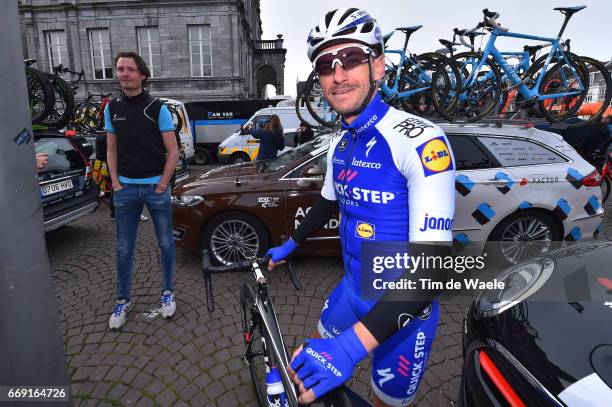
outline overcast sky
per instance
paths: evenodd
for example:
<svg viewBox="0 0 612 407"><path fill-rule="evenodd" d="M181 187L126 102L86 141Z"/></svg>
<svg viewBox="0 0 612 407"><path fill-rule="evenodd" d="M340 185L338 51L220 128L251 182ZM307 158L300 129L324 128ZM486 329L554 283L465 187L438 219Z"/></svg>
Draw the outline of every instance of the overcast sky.
<svg viewBox="0 0 612 407"><path fill-rule="evenodd" d="M261 0L261 12L263 39L275 39L277 34L283 34L284 46L287 50L285 69L285 94L296 95L296 79L305 80L312 69L306 55L307 49L306 40L309 30L317 23L320 16L328 10L344 7L357 7L365 9L378 20L384 35L399 26L424 25L421 29L410 37L409 49L415 53L433 51L441 47L438 38L451 39L453 27L472 28L482 19L482 9L487 8L500 13L499 23L514 32L550 37L556 36L563 22L563 16L554 7L584 5L588 7L573 15L562 38L571 38L571 48L573 52L608 61L612 58L612 0L513 0L509 1L489 0L470 0L461 2L446 0L351 0ZM499 50L521 50L526 40L502 38L495 42ZM398 31L390 41L391 48L400 48L403 44L404 35Z"/></svg>

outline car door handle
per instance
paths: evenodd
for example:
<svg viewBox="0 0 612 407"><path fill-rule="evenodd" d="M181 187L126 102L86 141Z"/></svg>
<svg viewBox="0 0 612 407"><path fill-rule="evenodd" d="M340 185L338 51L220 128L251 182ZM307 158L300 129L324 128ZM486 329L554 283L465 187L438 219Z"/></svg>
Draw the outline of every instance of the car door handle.
<svg viewBox="0 0 612 407"><path fill-rule="evenodd" d="M510 181L505 180L493 179L489 179L481 181L482 184L492 184L499 185L506 184Z"/></svg>

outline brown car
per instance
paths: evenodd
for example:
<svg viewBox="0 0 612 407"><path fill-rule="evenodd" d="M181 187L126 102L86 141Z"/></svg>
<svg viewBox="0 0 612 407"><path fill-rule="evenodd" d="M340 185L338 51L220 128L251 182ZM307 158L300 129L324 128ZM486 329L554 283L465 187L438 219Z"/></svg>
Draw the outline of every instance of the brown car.
<svg viewBox="0 0 612 407"><path fill-rule="evenodd" d="M251 162L216 168L204 174L198 179L173 189L173 212L174 232L177 245L196 252L206 247L217 262L227 264L240 260L255 253L262 256L270 246L281 244L282 236L290 236L318 197L323 183L329 135L325 135L291 150L268 162ZM321 255L334 255L341 254L337 228L339 223L336 217L302 244L297 252Z"/></svg>

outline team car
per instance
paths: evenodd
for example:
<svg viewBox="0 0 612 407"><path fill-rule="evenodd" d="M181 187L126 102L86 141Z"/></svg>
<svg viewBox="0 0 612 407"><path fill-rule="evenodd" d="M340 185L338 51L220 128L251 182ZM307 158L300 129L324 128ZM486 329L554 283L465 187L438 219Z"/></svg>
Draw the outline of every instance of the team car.
<svg viewBox="0 0 612 407"><path fill-rule="evenodd" d="M484 246L487 241L490 254L511 264L550 250L556 241L575 241L595 236L602 230L603 210L601 205L600 174L557 134L520 126L505 126L440 124L452 147L456 169L456 208L452 226L456 246ZM173 212L174 232L177 245L195 251L208 247L215 260L221 263L232 263L255 253L261 255L272 245L280 244L282 236L290 236L306 215L320 193L326 169L326 155L332 134L327 134L289 151L268 162L254 162L216 168L173 190ZM296 254L323 255L339 255L338 220L336 216L300 246ZM419 153L423 164L441 157L447 152L433 150ZM384 191L370 191L369 197L382 197ZM359 237L370 238L372 234L365 233ZM376 165L365 162L358 165ZM436 199L434 190L430 199Z"/></svg>
<svg viewBox="0 0 612 407"><path fill-rule="evenodd" d="M60 132L35 132L35 152L48 154L48 162L44 169L37 174L40 188L41 203L43 211L45 233L51 231L83 217L95 211L100 206L99 190L92 178L92 168L89 161L93 148L88 142L81 137L68 137Z"/></svg>
<svg viewBox="0 0 612 407"><path fill-rule="evenodd" d="M592 241L574 243L507 269L497 280L506 284L505 290L483 290L465 314L463 339L464 359L460 392L460 404L467 407L492 406L562 406L574 407L611 405L612 397L612 283L612 276L609 265L612 254L612 241Z"/></svg>

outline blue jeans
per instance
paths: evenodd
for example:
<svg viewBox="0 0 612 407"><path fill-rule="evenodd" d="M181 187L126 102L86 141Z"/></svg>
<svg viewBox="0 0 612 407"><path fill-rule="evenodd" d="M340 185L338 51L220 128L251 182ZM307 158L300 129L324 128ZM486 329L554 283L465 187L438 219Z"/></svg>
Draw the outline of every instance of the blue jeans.
<svg viewBox="0 0 612 407"><path fill-rule="evenodd" d="M175 244L172 231L172 213L170 189L162 193L155 193L156 184L130 184L124 183L122 189L114 192L113 197L115 207L117 244L117 298L130 300L131 279L133 270L133 257L138 227L143 207L146 204L154 225L158 246L161 252L161 265L163 276L162 292L166 290L173 291L172 281L175 265L176 255Z"/></svg>

